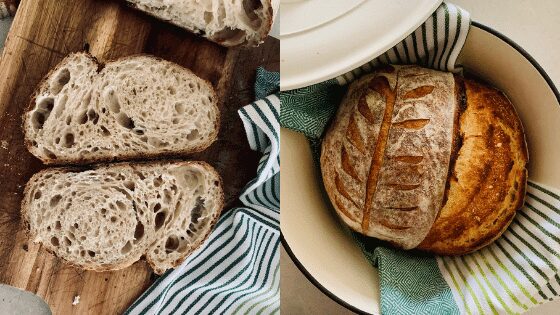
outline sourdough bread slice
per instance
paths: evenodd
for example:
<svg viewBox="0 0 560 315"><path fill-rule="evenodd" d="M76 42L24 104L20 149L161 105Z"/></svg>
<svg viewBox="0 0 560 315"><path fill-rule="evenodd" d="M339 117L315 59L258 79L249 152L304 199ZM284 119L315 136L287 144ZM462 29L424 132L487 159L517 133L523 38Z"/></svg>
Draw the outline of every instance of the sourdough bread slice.
<svg viewBox="0 0 560 315"><path fill-rule="evenodd" d="M104 66L87 53L74 53L65 58L40 84L23 119L23 125L26 143L30 152L47 164L82 164L94 162L188 154L204 150L217 138L219 126L219 113L216 95L211 85L179 65L150 56L130 56L111 62Z"/></svg>
<svg viewBox="0 0 560 315"><path fill-rule="evenodd" d="M196 1L176 0L163 1L159 0L126 0L130 5L149 14L195 33L200 34L215 42L225 46L247 45L255 46L264 41L272 26L274 5L275 1L267 0L200 0Z"/></svg>
<svg viewBox="0 0 560 315"><path fill-rule="evenodd" d="M34 242L40 243L49 251L73 265L89 270L102 271L125 268L144 257L157 274L177 266L207 238L223 207L223 194L220 177L211 166L203 162L155 162L151 163L123 163L101 166L85 171L69 168L53 168L44 170L34 175L27 184L21 210L24 224Z"/></svg>

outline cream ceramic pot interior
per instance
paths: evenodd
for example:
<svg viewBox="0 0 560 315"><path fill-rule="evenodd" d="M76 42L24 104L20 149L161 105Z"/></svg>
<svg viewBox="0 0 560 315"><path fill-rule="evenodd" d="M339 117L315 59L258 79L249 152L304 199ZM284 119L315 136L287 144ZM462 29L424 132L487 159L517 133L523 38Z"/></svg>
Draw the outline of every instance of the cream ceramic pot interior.
<svg viewBox="0 0 560 315"><path fill-rule="evenodd" d="M356 311L379 314L379 281L376 269L368 263L351 237L348 230L339 220L322 189L320 174L314 165L308 144L304 136L289 130L281 129L281 150L282 169L281 192L282 207L281 216L281 229L285 245L300 268L322 291ZM560 138L557 133L560 116L560 105L554 91L540 72L524 55L509 44L481 26L472 25L465 46L458 60L468 71L485 80L506 93L514 105L524 125L529 149L529 179L560 190L560 168L557 164L557 158L560 154Z"/></svg>

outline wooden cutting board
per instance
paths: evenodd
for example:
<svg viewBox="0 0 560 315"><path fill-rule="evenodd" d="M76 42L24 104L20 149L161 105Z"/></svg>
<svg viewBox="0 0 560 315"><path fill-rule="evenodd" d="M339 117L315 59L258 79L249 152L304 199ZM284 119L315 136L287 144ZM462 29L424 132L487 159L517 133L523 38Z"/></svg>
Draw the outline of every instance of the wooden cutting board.
<svg viewBox="0 0 560 315"><path fill-rule="evenodd" d="M226 49L129 8L117 0L23 0L20 5L6 43L0 62L0 282L34 292L45 299L55 314L121 314L150 284L155 277L145 262L139 262L124 270L100 273L84 271L71 267L49 254L39 246L28 241L20 226L20 204L25 183L35 172L45 167L24 148L20 117L30 101L30 95L44 75L70 52L88 50L102 62L131 54L149 53L185 66L213 84L221 100L222 124L218 141L207 150L191 158L207 160L216 167L223 177L227 204L226 209L236 204L237 196L246 182L254 176L258 155L249 149L241 123L237 115L237 109L253 101L253 88L256 67L262 65L271 70L279 70L279 42L271 38L257 48ZM81 303L73 307L72 300L79 294Z"/></svg>

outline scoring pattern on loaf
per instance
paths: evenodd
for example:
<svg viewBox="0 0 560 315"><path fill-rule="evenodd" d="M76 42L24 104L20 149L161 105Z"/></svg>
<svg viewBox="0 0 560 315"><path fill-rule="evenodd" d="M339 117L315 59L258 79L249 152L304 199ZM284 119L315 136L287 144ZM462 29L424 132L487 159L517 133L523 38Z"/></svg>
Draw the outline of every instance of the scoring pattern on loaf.
<svg viewBox="0 0 560 315"><path fill-rule="evenodd" d="M351 87L324 139L321 160L323 178L330 198L344 221L355 230L367 235L389 240L404 248L412 248L422 241L429 230L442 204L449 165L455 126L454 121L457 105L454 89L455 85L452 74L435 71L412 66L389 66L355 82Z"/></svg>
<svg viewBox="0 0 560 315"><path fill-rule="evenodd" d="M223 201L220 177L210 166L202 162L177 162L171 163L136 164L120 164L99 167L88 171L80 171L62 168L48 169L34 175L26 187L22 208L22 213L28 229L35 242L39 242L56 255L82 268L100 271L124 268L144 256L157 274L177 265L205 239L220 213Z"/></svg>
<svg viewBox="0 0 560 315"><path fill-rule="evenodd" d="M109 63L100 72L97 60L85 53L76 53L65 58L42 83L30 106L30 111L24 115L24 126L26 141L30 151L46 163L86 163L94 161L159 156L165 154L182 154L195 152L205 149L217 138L219 115L215 93L210 85L187 70L173 63L147 56L128 57Z"/></svg>

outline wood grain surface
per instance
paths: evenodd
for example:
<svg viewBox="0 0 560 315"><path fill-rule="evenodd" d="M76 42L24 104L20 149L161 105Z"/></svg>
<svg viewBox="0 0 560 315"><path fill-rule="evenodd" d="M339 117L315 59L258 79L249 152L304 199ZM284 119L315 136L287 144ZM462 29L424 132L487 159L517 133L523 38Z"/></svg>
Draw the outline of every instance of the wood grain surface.
<svg viewBox="0 0 560 315"><path fill-rule="evenodd" d="M237 196L247 181L254 176L258 155L248 147L242 125L237 115L237 109L254 100L253 88L256 67L262 65L271 70L279 70L279 42L271 38L257 48L226 49L129 8L119 1L99 0L23 0L20 5L6 43L0 62L0 282L15 286L36 293L47 301L54 314L120 314L150 285L154 277L146 263L139 262L124 270L100 273L83 271L67 265L27 239L20 226L20 204L24 186L31 175L45 167L24 148L20 117L30 101L30 95L44 75L69 53L87 49L102 62L132 54L149 53L177 63L191 69L199 76L210 81L217 90L222 114L222 124L218 141L207 150L190 158L205 160L215 166L223 177L226 196L226 210L237 203ZM77 294L81 297L79 305L73 306L72 301Z"/></svg>

